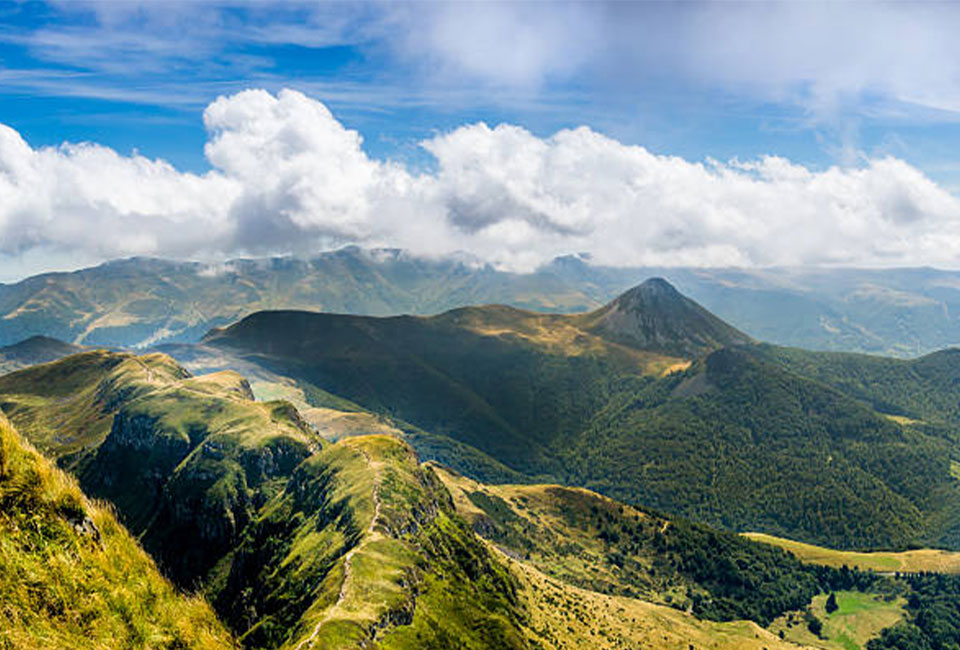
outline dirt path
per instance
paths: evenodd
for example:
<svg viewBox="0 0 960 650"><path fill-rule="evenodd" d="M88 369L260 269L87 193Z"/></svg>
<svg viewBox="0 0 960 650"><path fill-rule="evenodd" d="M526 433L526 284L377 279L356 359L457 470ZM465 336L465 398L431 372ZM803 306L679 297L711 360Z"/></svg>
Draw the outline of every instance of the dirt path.
<svg viewBox="0 0 960 650"><path fill-rule="evenodd" d="M358 449L371 469L375 472L374 482L373 497L375 507L373 515L365 533L363 540L343 556L344 568L344 575L337 601L330 607L321 619L315 626L311 635L299 643L294 650L299 650L312 647L322 626L333 618L333 614L340 608L347 594L352 575L352 559L355 553L362 548L374 532L376 524L380 516L382 502L380 498L380 474L374 467L372 460L367 452L362 449Z"/></svg>

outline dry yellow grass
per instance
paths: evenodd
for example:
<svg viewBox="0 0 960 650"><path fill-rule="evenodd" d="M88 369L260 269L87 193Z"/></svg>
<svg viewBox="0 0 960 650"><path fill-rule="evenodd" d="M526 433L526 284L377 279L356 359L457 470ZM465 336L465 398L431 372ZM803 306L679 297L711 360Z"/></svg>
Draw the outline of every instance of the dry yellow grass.
<svg viewBox="0 0 960 650"><path fill-rule="evenodd" d="M625 346L606 340L581 328L579 316L537 313L506 306L495 305L478 308L465 308L433 318L450 319L459 327L483 336L500 337L520 339L549 353L574 357L578 356L597 355L613 358L646 374L664 375L689 366L689 360Z"/></svg>
<svg viewBox="0 0 960 650"><path fill-rule="evenodd" d="M521 583L520 596L530 615L527 631L528 636L546 650L574 649L613 650L640 648L655 650L723 649L732 650L797 650L806 647L781 640L775 635L752 622L744 621L717 623L701 620L689 614L667 607L629 598L604 595L575 587L548 577L526 564L499 554Z"/></svg>
<svg viewBox="0 0 960 650"><path fill-rule="evenodd" d="M38 454L0 414L0 648L12 650L146 648L196 648L222 650L235 647L232 638L202 598L182 596L160 574L155 564L116 520L110 509L85 498L75 481Z"/></svg>
<svg viewBox="0 0 960 650"><path fill-rule="evenodd" d="M744 536L757 541L778 546L793 553L801 560L810 563L836 567L846 566L867 571L884 572L933 572L953 574L960 574L960 552L952 552L934 549L925 549L900 552L862 552L840 551L759 533L745 533Z"/></svg>

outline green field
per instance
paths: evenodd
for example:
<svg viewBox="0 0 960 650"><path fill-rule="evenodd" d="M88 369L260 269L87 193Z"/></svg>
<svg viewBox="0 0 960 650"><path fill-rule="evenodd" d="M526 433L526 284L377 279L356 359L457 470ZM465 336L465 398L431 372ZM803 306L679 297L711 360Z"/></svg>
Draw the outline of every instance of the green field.
<svg viewBox="0 0 960 650"><path fill-rule="evenodd" d="M828 614L825 607L828 595L824 594L815 597L808 610L823 623L819 637L811 632L806 624L804 612L791 612L777 619L768 629L778 635L782 631L784 640L830 650L859 650L871 639L879 635L880 631L897 623L904 615L904 602L903 598L888 600L879 595L856 592L843 591L835 593L838 609Z"/></svg>

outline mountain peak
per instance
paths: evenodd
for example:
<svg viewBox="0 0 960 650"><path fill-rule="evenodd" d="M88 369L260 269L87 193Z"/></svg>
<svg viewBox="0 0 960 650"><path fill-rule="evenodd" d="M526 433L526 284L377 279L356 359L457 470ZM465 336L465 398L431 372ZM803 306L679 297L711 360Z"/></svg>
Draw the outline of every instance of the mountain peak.
<svg viewBox="0 0 960 650"><path fill-rule="evenodd" d="M693 358L722 347L750 342L750 337L720 319L694 301L682 294L664 278L654 277L627 291L603 307L585 316L587 328L600 336L632 347L657 350Z"/></svg>
<svg viewBox="0 0 960 650"><path fill-rule="evenodd" d="M683 295L670 283L665 279L661 277L653 277L646 280L639 285L625 292L618 297L617 300L626 299L636 296L644 296L651 297L655 296L674 297L682 299Z"/></svg>

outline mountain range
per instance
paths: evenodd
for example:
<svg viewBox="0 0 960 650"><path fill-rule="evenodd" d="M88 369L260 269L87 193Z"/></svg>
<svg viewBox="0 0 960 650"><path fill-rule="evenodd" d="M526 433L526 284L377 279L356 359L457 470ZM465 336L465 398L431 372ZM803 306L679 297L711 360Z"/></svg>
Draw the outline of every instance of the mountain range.
<svg viewBox="0 0 960 650"><path fill-rule="evenodd" d="M855 551L885 550L868 566L928 567L910 548L932 545L960 551L960 455L957 451L959 360L951 349L911 360L783 347L761 342L715 315L661 278L652 278L589 310L553 313L502 305L458 307L433 316L365 316L289 310L260 311L210 331L198 342L166 343L143 355L36 338L0 350L10 372L0 376L0 481L0 577L24 588L5 590L0 648L90 647L405 648L858 648L937 648L960 642L950 611L960 599L960 577L852 571L840 558L872 557ZM127 583L117 566L137 567L139 581Z"/></svg>
<svg viewBox="0 0 960 650"><path fill-rule="evenodd" d="M434 259L417 258L395 249L361 249L353 247L319 254L311 258L274 258L235 260L214 265L134 257L70 273L47 273L0 286L0 345L8 345L38 334L81 345L143 348L162 343L197 342L210 328L224 326L254 312L267 309L295 309L377 316L408 314L431 315L457 307L497 303L535 311L572 313L594 310L649 277L661 276L707 309L758 340L810 349L866 352L904 357L916 356L960 343L960 272L925 268L901 269L785 268L616 268L599 266L580 256L562 257L528 274L500 271L469 257Z"/></svg>

